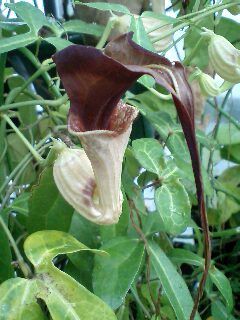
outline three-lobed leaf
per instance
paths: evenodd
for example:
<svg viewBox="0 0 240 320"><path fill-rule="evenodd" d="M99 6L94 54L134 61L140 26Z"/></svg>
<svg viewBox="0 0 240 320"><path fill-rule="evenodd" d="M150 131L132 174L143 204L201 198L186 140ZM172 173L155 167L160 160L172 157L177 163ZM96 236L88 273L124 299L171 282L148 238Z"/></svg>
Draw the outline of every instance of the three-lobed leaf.
<svg viewBox="0 0 240 320"><path fill-rule="evenodd" d="M100 299L68 275L56 268L53 264L52 260L59 254L65 254L89 249L70 235L59 231L47 231L39 231L29 236L24 243L24 248L26 255L35 267L35 277L29 280L18 278L5 281L0 287L0 308L1 312L0 319L5 320L16 319L16 313L19 320L40 320L45 319L37 302L37 298L44 301L53 320L71 319L78 320L82 319L95 320L117 320L114 312ZM99 250L90 250L95 252Z"/></svg>

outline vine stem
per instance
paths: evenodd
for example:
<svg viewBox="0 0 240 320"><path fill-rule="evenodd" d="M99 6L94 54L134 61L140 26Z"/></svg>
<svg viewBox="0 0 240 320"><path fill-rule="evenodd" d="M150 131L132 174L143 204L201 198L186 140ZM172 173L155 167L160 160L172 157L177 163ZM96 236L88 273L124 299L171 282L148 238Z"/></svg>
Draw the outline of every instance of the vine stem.
<svg viewBox="0 0 240 320"><path fill-rule="evenodd" d="M117 21L117 18L115 17L110 17L105 28L103 33L97 45L96 46L97 49L102 49L104 46L111 32Z"/></svg>
<svg viewBox="0 0 240 320"><path fill-rule="evenodd" d="M21 87L16 88L11 91L8 95L5 102L8 104L12 103L20 93L24 91L32 82L44 73L50 70L54 67L55 67L55 64L48 65L40 64L40 66L37 71L30 76L24 83Z"/></svg>
<svg viewBox="0 0 240 320"><path fill-rule="evenodd" d="M52 94L57 97L61 97L61 94L59 90L53 82L51 78L46 69L43 68L42 71L42 76L44 80L48 86L49 89ZM42 67L43 66L35 56L30 50L24 47L19 49L22 54L33 64L36 69L38 69ZM55 66L55 64L52 65Z"/></svg>
<svg viewBox="0 0 240 320"><path fill-rule="evenodd" d="M218 11L221 11L230 7L236 4L237 3L228 3L228 4L212 6L212 7L199 11L197 16L192 18L192 20L180 23L179 25L168 31L164 33L163 32L161 36L155 38L153 42L154 43L159 41L169 36L179 30L190 25L192 23L194 23L201 19ZM148 33L150 33L162 27L162 26L158 25L160 26L156 26L148 31ZM190 14L182 17L181 16L181 20L192 16L192 14ZM199 12L202 12L202 14L199 14Z"/></svg>
<svg viewBox="0 0 240 320"><path fill-rule="evenodd" d="M2 217L0 215L0 223L14 251L20 268L25 277L26 278L32 277L31 276L31 271L29 267L25 262L20 252L12 235L4 221Z"/></svg>
<svg viewBox="0 0 240 320"><path fill-rule="evenodd" d="M19 102L2 105L0 108L0 111L5 111L10 109L17 108L25 106L33 106L37 105L46 106L58 106L67 102L68 98L67 95L65 95L55 100L46 100L42 99L29 101Z"/></svg>
<svg viewBox="0 0 240 320"><path fill-rule="evenodd" d="M223 107L219 107L214 104L210 101L208 101L208 104L212 107L214 108L226 118L238 129L240 130L240 123L227 112L225 111Z"/></svg>
<svg viewBox="0 0 240 320"><path fill-rule="evenodd" d="M8 176L5 180L3 184L1 185L0 190L0 194L1 194L3 190L7 187L8 184L19 171L25 163L31 159L31 154L27 154L23 159L14 169ZM51 134L49 134L46 136L41 140L39 142L36 146L36 148L37 150L41 148L46 142L47 140L51 138ZM54 130L58 130L57 126L56 129Z"/></svg>
<svg viewBox="0 0 240 320"><path fill-rule="evenodd" d="M29 142L16 126L10 118L10 117L5 114L1 116L11 127L22 141L28 149L32 154L36 161L40 164L41 164L45 161L44 160L31 144Z"/></svg>

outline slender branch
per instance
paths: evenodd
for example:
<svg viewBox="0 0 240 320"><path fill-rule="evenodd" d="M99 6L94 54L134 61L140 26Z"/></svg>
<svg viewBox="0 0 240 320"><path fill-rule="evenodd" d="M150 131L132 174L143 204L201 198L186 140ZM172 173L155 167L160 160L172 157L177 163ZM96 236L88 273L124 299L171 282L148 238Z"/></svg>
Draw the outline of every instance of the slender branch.
<svg viewBox="0 0 240 320"><path fill-rule="evenodd" d="M27 154L22 160L14 169L8 176L5 180L4 182L0 187L0 194L6 188L8 184L18 172L22 167L25 163L26 162L30 159L31 159L31 154ZM46 142L52 136L49 134L41 140L39 142L36 146L36 150L39 150ZM54 129L57 130L57 128Z"/></svg>
<svg viewBox="0 0 240 320"><path fill-rule="evenodd" d="M106 42L107 41L110 34L117 21L117 18L115 17L110 17L105 28L103 33L97 45L96 46L97 49L102 49L104 46Z"/></svg>
<svg viewBox="0 0 240 320"><path fill-rule="evenodd" d="M50 76L46 70L43 70L42 75L42 76L50 91L53 95L57 97L61 97L61 93L52 80ZM28 49L24 47L19 49L22 54L33 64L36 69L38 69L42 67L42 65L32 52ZM54 64L53 65L54 67Z"/></svg>
<svg viewBox="0 0 240 320"><path fill-rule="evenodd" d="M239 121L238 121L227 112L221 107L219 107L214 104L210 101L208 99L208 104L212 107L214 108L218 111L227 119L238 129L240 130L240 125Z"/></svg>
<svg viewBox="0 0 240 320"><path fill-rule="evenodd" d="M184 19L192 17L193 15L196 17L194 17L190 20L181 23L175 27L168 31L164 33L163 32L161 36L155 38L153 42L154 43L159 41L169 36L179 30L189 26L191 24L195 23L201 19L214 13L214 12L221 11L230 7L236 4L237 3L227 3L229 4L218 5L207 8L204 9L195 13L183 16L179 18L181 22ZM153 28L148 30L148 34L162 27L162 25L158 25L160 26L156 26Z"/></svg>
<svg viewBox="0 0 240 320"><path fill-rule="evenodd" d="M145 315L148 319L151 319L151 316L146 308L140 299L137 292L137 289L133 287L133 284L131 287L131 291L136 301L142 310Z"/></svg>
<svg viewBox="0 0 240 320"><path fill-rule="evenodd" d="M10 117L5 114L1 116L3 117L2 118L6 120L6 121L11 127L22 141L28 149L32 154L36 161L40 164L41 164L45 161L44 160L36 150L29 142L21 132L15 125L10 118Z"/></svg>
<svg viewBox="0 0 240 320"><path fill-rule="evenodd" d="M32 277L31 276L31 271L27 264L25 262L18 248L12 235L4 221L2 217L0 215L0 223L5 233L9 240L14 251L20 268L25 277L26 278Z"/></svg>
<svg viewBox="0 0 240 320"><path fill-rule="evenodd" d="M55 106L55 107L63 104L67 102L68 98L67 95L65 95L55 100L46 100L40 99L42 100L36 100L20 102L8 104L6 104L0 107L0 112L15 108L23 107L28 106L34 106L38 105L45 106Z"/></svg>
<svg viewBox="0 0 240 320"><path fill-rule="evenodd" d="M235 227L237 228L233 228L221 231L214 232L212 233L212 237L216 238L219 237L228 237L238 235L240 234L240 227Z"/></svg>
<svg viewBox="0 0 240 320"><path fill-rule="evenodd" d="M44 73L52 69L52 68L56 66L54 64L48 65L40 64L40 65L37 71L30 76L24 83L21 87L15 88L9 93L6 99L6 104L9 104L13 102L19 94L25 90L32 82Z"/></svg>

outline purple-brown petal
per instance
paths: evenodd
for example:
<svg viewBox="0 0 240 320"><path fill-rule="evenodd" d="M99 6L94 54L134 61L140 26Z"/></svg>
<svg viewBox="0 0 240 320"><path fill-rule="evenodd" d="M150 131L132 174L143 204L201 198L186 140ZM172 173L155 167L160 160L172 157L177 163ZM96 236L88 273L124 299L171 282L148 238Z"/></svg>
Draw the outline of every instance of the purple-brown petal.
<svg viewBox="0 0 240 320"><path fill-rule="evenodd" d="M72 45L57 53L53 57L56 66L64 87L69 97L71 103L70 112L71 121L70 125L72 130L77 131L104 130L109 130L111 116L118 104L122 96L141 74L127 69L123 65L107 56L101 51L94 48L78 45Z"/></svg>

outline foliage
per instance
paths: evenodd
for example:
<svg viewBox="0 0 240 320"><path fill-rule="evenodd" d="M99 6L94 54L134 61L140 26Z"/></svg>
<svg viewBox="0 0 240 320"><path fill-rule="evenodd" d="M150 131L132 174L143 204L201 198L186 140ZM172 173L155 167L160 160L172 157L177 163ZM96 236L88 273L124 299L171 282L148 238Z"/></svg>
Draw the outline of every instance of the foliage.
<svg viewBox="0 0 240 320"><path fill-rule="evenodd" d="M55 139L61 140L69 146L81 147L78 139L70 134L67 127L67 116L70 104L51 57L56 52L74 43L95 46L101 50L113 32L134 31L133 40L150 51L157 52L156 43L168 39L166 46L159 53L167 56L175 47L180 48L182 38L184 42L184 58L178 57L186 68L195 98L196 134L200 154L208 217L212 241L212 259L203 298L200 303L195 319L238 319L240 314L239 306L240 284L237 262L239 251L240 191L240 133L239 112L229 114L229 106L235 99L235 89L240 85L227 83L227 91L216 97L207 97L201 94L197 78L191 82L191 75L196 67L215 78L209 67L208 39L202 35L202 26L213 30L238 48L240 27L233 17L226 18L221 15L223 10L238 5L229 1L212 3L207 1L172 2L172 7L164 13L152 12L150 2L139 16L133 15L130 9L122 4L113 4L106 2L75 3L76 8L85 8L91 18L85 21L77 19L58 21L44 14L30 2L13 2L1 7L0 24L0 187L1 202L0 225L0 320L17 319L120 319L189 320L197 293L197 288L204 269L204 243L197 204L196 190L189 152L171 96L149 76L144 75L123 97L124 102L137 108L140 114L134 125L123 163L122 180L123 205L119 223L110 226L97 225L85 219L67 203L57 189L53 175L53 166L57 153L53 146ZM109 16L106 27L95 20L96 11ZM156 25L146 26L146 18L156 19ZM186 229L190 232L189 236L183 233ZM163 23L168 28L161 31Z"/></svg>

